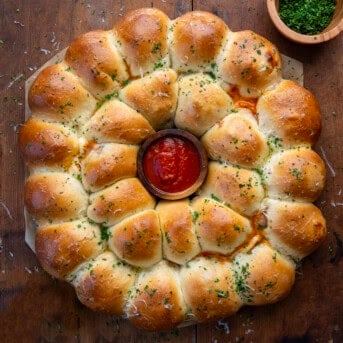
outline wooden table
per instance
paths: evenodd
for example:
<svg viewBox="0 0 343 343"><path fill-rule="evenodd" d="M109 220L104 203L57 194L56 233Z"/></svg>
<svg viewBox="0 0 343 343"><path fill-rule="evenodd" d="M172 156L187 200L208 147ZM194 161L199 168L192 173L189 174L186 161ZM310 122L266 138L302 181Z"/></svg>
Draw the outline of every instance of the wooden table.
<svg viewBox="0 0 343 343"><path fill-rule="evenodd" d="M1 193L0 204L0 310L0 342L199 342L343 342L343 285L342 281L343 227L343 157L343 122L342 103L343 58L342 35L330 42L316 46L300 46L287 41L274 28L267 14L265 1L177 0L126 1L122 0L68 1L23 0L19 1L1 0L0 5L0 160ZM78 302L72 288L66 283L53 281L41 268L35 256L24 241L23 192L24 166L17 144L17 131L24 118L24 80L30 76L34 70L71 42L73 38L82 33L97 28L110 29L125 11L144 6L152 6L160 8L172 18L192 9L211 11L224 19L232 30L251 29L265 36L276 44L281 52L303 62L305 71L305 86L314 92L320 101L323 117L322 135L315 149L329 163L326 188L317 203L327 218L329 232L326 241L316 253L306 259L297 272L296 283L289 297L276 305L257 308L244 308L235 316L214 324L192 326L166 333L146 334L133 328L127 321L92 312Z"/></svg>

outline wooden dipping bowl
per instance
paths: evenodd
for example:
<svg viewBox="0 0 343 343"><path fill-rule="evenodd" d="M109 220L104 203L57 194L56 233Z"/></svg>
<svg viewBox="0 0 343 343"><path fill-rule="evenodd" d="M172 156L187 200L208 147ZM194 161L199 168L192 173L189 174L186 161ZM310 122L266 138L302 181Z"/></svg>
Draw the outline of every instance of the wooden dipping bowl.
<svg viewBox="0 0 343 343"><path fill-rule="evenodd" d="M331 23L320 33L316 35L309 35L301 34L291 29L280 19L278 11L279 7L279 0L267 0L267 6L270 17L272 21L280 33L289 39L295 42L305 44L316 44L324 42L332 39L338 35L343 29L343 0L337 0L336 7Z"/></svg>
<svg viewBox="0 0 343 343"><path fill-rule="evenodd" d="M207 155L200 141L194 136L188 132L180 129L164 129L152 135L144 142L139 151L137 161L138 176L144 185L151 193L160 198L170 200L175 200L184 198L194 193L201 185L204 181L207 174L207 169L208 165L207 160ZM177 192L167 192L157 187L152 183L149 180L144 171L143 163L146 152L155 141L169 137L178 138L189 142L193 146L197 153L199 160L199 166L200 168L198 176L194 183L187 188Z"/></svg>

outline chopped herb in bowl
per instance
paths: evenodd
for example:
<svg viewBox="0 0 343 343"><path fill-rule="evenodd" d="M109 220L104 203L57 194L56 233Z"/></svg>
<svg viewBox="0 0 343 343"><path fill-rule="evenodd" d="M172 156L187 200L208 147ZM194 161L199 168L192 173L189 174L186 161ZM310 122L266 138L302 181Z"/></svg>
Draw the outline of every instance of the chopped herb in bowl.
<svg viewBox="0 0 343 343"><path fill-rule="evenodd" d="M323 31L330 23L333 17L336 5L336 0L279 0L279 15L282 21L291 29L299 33L307 35L315 35Z"/></svg>

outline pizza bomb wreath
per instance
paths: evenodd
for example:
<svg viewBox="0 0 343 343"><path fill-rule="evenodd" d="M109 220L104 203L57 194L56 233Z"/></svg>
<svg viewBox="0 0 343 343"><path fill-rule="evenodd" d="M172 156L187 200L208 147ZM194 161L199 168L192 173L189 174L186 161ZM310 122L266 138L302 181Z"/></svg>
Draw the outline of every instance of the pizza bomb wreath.
<svg viewBox="0 0 343 343"><path fill-rule="evenodd" d="M159 9L143 8L128 13L109 31L95 30L79 36L68 48L63 61L47 67L40 72L29 91L29 106L32 114L20 131L19 142L29 173L25 185L25 207L37 226L35 244L37 257L45 270L54 277L70 282L75 288L79 300L91 309L125 316L137 327L151 331L171 329L185 321L207 322L232 315L245 305L260 305L274 303L288 294L294 282L296 263L320 246L326 234L326 224L320 210L311 203L319 197L325 183L325 166L320 157L311 148L318 138L321 126L319 106L314 96L295 82L282 79L280 58L277 48L266 39L251 31L232 32L221 19L210 13L198 11L188 12L172 21ZM137 176L139 148L154 133L175 127L196 136L207 153L208 167L204 181L190 196L175 200L164 200L154 196Z"/></svg>

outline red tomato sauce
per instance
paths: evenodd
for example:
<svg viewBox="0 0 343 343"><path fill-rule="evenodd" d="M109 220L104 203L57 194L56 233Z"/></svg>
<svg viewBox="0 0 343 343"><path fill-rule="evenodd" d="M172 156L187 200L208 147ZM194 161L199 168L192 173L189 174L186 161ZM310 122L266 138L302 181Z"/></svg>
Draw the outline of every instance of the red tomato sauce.
<svg viewBox="0 0 343 343"><path fill-rule="evenodd" d="M160 190L170 193L174 193L186 190L196 182L200 174L201 164L200 157L196 148L191 142L184 138L166 136L159 139L152 143L147 149L143 158L143 167L144 173L148 181Z"/></svg>

